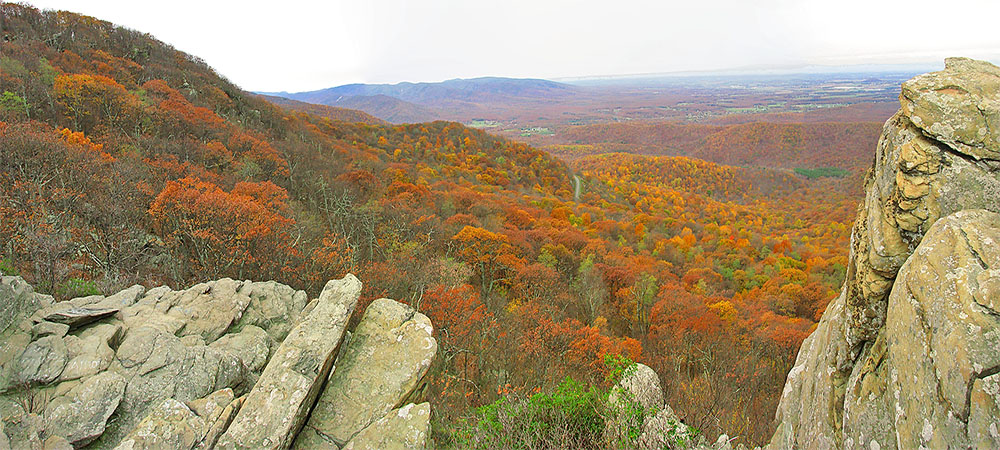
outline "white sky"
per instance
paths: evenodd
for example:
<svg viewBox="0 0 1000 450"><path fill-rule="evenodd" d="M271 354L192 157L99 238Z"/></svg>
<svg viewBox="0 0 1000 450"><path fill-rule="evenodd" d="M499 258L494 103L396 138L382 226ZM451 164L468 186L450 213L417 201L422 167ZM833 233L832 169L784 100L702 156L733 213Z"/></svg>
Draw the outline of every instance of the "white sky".
<svg viewBox="0 0 1000 450"><path fill-rule="evenodd" d="M67 9L143 31L198 57L245 89L256 91L306 91L355 82L388 83L488 76L536 77L543 78L721 69L802 64L830 64L939 62L946 56L968 56L1000 62L999 0L447 0L219 1L213 0L156 2L148 0L26 0L42 9Z"/></svg>

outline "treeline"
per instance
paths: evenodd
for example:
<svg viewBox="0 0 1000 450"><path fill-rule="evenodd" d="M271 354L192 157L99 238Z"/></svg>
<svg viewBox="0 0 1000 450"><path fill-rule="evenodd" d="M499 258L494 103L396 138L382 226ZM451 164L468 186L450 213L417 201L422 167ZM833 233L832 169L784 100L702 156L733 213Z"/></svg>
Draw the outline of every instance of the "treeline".
<svg viewBox="0 0 1000 450"><path fill-rule="evenodd" d="M853 170L866 167L870 162L872 149L877 141L881 128L881 122L849 122L795 123L756 122L727 125L712 125L677 122L621 122L570 127L561 131L559 138L563 143L545 148L569 160L592 154L619 152L650 155L687 156L727 165L782 168L797 168L834 167L846 170Z"/></svg>

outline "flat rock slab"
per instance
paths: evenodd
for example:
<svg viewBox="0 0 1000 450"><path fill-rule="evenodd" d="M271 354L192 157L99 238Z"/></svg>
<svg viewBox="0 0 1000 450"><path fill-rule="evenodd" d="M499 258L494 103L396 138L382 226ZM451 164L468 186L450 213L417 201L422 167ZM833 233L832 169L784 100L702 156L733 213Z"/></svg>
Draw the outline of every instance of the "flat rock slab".
<svg viewBox="0 0 1000 450"><path fill-rule="evenodd" d="M104 308L98 309L96 308L76 307L53 312L44 316L43 320L50 322L65 324L69 326L71 330L82 326L111 316L120 311L116 308Z"/></svg>

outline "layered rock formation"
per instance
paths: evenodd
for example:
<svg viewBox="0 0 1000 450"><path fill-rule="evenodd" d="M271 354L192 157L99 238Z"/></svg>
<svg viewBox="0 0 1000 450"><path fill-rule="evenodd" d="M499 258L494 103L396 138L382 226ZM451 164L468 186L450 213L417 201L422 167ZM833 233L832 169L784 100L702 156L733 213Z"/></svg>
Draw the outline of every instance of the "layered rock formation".
<svg viewBox="0 0 1000 450"><path fill-rule="evenodd" d="M0 448L119 448L124 449L289 448L316 410L325 418L332 412L352 417L351 428L340 430L336 440L312 442L311 447L334 448L342 444L354 448L429 448L429 404L419 404L422 380L437 349L429 320L406 306L386 299L376 301L363 317L347 350L338 351L361 290L361 282L349 274L345 279L329 282L318 298L309 302L306 293L274 282L220 280L177 291L164 287L147 290L138 285L108 297L90 296L57 303L49 296L37 294L19 277L1 277L0 292ZM370 400L356 394L370 391L380 394Z"/></svg>
<svg viewBox="0 0 1000 450"><path fill-rule="evenodd" d="M777 448L940 448L944 446L1000 448L996 374L1000 369L1000 289L1000 254L997 250L1000 236L1000 122L1000 69L986 62L951 57L942 71L919 76L902 84L901 110L886 123L866 182L865 197L854 225L848 274L841 295L829 305L816 330L804 342L788 377L777 413L778 427L770 445Z"/></svg>

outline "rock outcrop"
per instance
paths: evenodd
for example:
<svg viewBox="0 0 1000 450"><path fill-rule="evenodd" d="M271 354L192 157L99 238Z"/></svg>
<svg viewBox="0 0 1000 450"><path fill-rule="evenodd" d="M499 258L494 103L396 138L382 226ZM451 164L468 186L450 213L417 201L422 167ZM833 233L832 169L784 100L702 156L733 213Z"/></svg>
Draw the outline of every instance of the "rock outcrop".
<svg viewBox="0 0 1000 450"><path fill-rule="evenodd" d="M361 292L361 282L351 275L344 279L327 283L316 304L305 318L289 334L266 367L261 377L249 394L233 423L219 440L218 448L288 448L303 425L331 369L347 325Z"/></svg>
<svg viewBox="0 0 1000 450"><path fill-rule="evenodd" d="M695 430L683 423L669 406L664 404L664 398L658 375L649 367L642 364L637 364L627 370L621 380L612 388L609 394L610 419L605 430L605 437L608 442L618 442L622 448L634 448L640 450L658 450L662 449L683 450L732 450L731 439L724 434L711 444ZM745 448L741 443L737 448L741 450ZM640 433L635 439L636 430Z"/></svg>
<svg viewBox="0 0 1000 450"><path fill-rule="evenodd" d="M126 449L289 448L314 411L318 399L339 399L332 403L320 401L324 410L352 416L354 430L338 443L357 448L430 448L429 404L420 404L424 377L437 349L430 322L424 316L392 300L380 299L367 311L348 348L338 351L361 290L361 283L350 274L344 279L329 282L318 298L309 302L306 293L274 282L254 282L223 279L180 290L135 286L111 296L89 296L56 303L50 296L38 294L19 277L2 277L0 284L0 392L0 448L115 448ZM359 401L358 393L375 393L370 401Z"/></svg>
<svg viewBox="0 0 1000 450"><path fill-rule="evenodd" d="M437 349L429 319L408 306L386 299L377 299L369 306L353 334L347 347L309 419L306 432L300 434L299 445L309 446L318 439L328 444L343 445L392 410L400 407L417 391Z"/></svg>
<svg viewBox="0 0 1000 450"><path fill-rule="evenodd" d="M1000 69L988 63L961 58L950 58L943 71L918 76L902 84L901 109L885 125L866 184L865 196L853 229L851 255L843 291L826 310L816 330L805 340L788 378L777 413L778 427L770 445L774 448L939 448L946 445L997 448L996 372L1000 371L998 304L1000 300L1000 255L996 251L1000 230L997 214L1000 210Z"/></svg>

